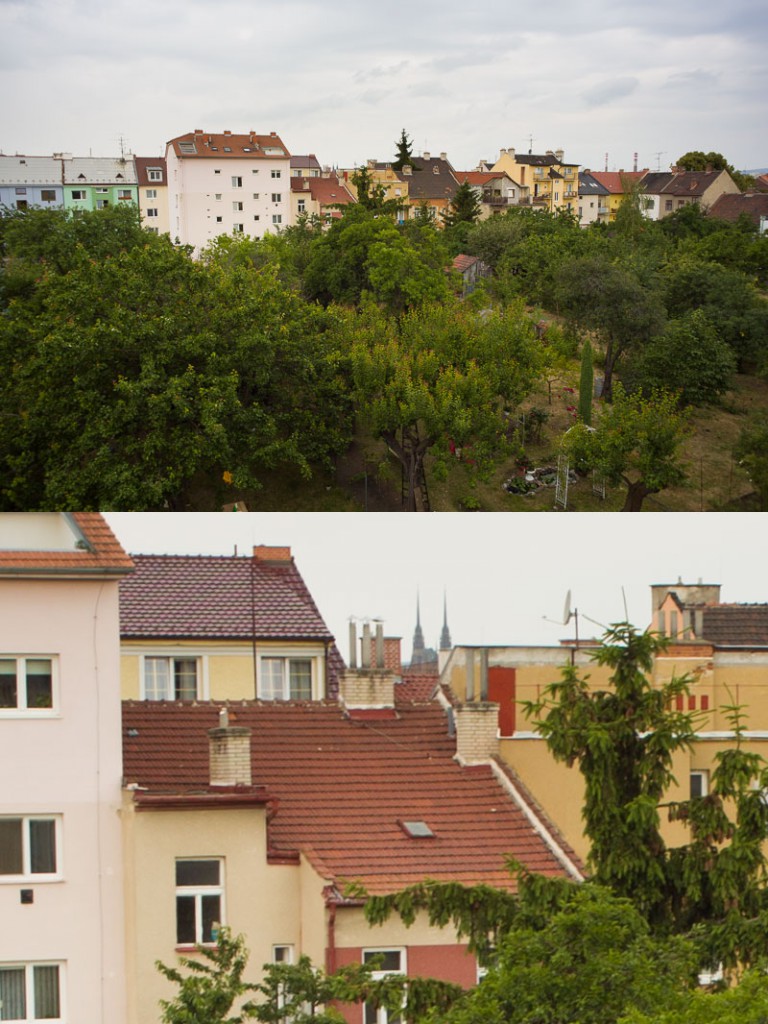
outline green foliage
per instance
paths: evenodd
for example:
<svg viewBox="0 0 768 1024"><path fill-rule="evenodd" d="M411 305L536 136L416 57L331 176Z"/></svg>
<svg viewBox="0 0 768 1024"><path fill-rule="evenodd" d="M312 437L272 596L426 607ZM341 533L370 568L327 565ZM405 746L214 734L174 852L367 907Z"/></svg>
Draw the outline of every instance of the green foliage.
<svg viewBox="0 0 768 1024"><path fill-rule="evenodd" d="M481 210L481 204L476 191L466 179L458 188L446 212L443 217L446 227L451 228L461 223L473 224L478 220Z"/></svg>
<svg viewBox="0 0 768 1024"><path fill-rule="evenodd" d="M731 348L722 340L702 309L696 309L668 322L662 333L655 337L640 353L632 365L629 379L633 385L648 393L660 388L666 388L678 394L682 403L688 405L700 405L714 402L728 390L736 367L736 358Z"/></svg>
<svg viewBox="0 0 768 1024"><path fill-rule="evenodd" d="M402 129L400 138L396 143L396 157L392 164L393 169L401 173L404 166L415 167L412 151L412 140L409 139L405 129Z"/></svg>
<svg viewBox="0 0 768 1024"><path fill-rule="evenodd" d="M744 191L754 186L754 178L735 170L721 153L712 151L705 153L701 151L690 151L678 158L676 165L684 170L703 172L707 170L726 170L740 190Z"/></svg>
<svg viewBox="0 0 768 1024"><path fill-rule="evenodd" d="M734 453L736 457L745 468L758 495L761 511L768 511L768 411L752 415L749 421L742 429Z"/></svg>
<svg viewBox="0 0 768 1024"><path fill-rule="evenodd" d="M611 669L611 689L597 690L571 665L563 670L561 680L549 685L538 700L525 702L524 708L556 759L579 769L585 781L584 819L594 879L634 903L656 932L689 933L696 942L701 963L734 965L754 963L763 952L766 933L765 884L766 864L762 846L768 824L768 809L763 798L768 772L762 756L742 749L744 730L740 707L725 708L735 739L733 747L717 754L708 796L668 805L670 818L688 825L690 842L668 849L661 834L659 808L673 780L673 756L694 743L698 721L695 713L674 710L678 699L687 695L690 680L684 676L654 683L652 677L655 658L666 649L667 640L623 623L610 628L592 660Z"/></svg>
<svg viewBox="0 0 768 1024"><path fill-rule="evenodd" d="M183 508L183 492L196 473L231 474L237 486L258 486L260 470L289 462L308 474L312 462L325 461L348 443L351 423L342 352L334 348L328 315L281 287L273 270L254 267L252 243L242 240L218 243L199 263L164 238L141 233L142 244L98 260L77 246L64 273L45 267L35 277L33 294L13 299L0 323L0 355L7 370L0 381L3 415L0 419L0 506L8 509L95 508L138 509Z"/></svg>
<svg viewBox="0 0 768 1024"><path fill-rule="evenodd" d="M352 359L356 404L365 416L372 432L383 439L402 466L408 482L408 507L415 510L415 489L423 471L423 458L430 449L438 460L448 460L450 443L464 452L478 471L490 466L505 446L506 434L505 406L514 407L529 390L538 373L538 353L530 323L520 309L481 318L454 301L441 304L425 304L404 315L396 326L369 309L354 321Z"/></svg>
<svg viewBox="0 0 768 1024"><path fill-rule="evenodd" d="M349 178L356 191L358 204L363 208L371 212L394 215L400 206L399 199L387 199L387 191L386 186L374 180L367 167L364 166L355 170Z"/></svg>
<svg viewBox="0 0 768 1024"><path fill-rule="evenodd" d="M768 305L744 273L713 263L704 262L696 257L683 255L667 266L662 280L664 297L669 315L674 318L696 309L702 309L720 336L734 351L742 370L746 364L764 364L768 355Z"/></svg>
<svg viewBox="0 0 768 1024"><path fill-rule="evenodd" d="M682 1004L692 983L694 956L691 945L679 939L656 939L650 936L647 924L628 899L619 899L600 887L588 885L573 889L566 900L543 925L517 921L501 940L497 961L477 988L460 1000L444 1019L453 1024L613 1024L627 1011L645 1012Z"/></svg>
<svg viewBox="0 0 768 1024"><path fill-rule="evenodd" d="M602 394L610 401L613 394L613 375L623 354L644 344L660 330L664 322L664 312L660 296L642 284L637 275L603 257L590 256L568 260L561 268L557 291L560 309L570 322L595 332L604 345L604 382Z"/></svg>
<svg viewBox="0 0 768 1024"><path fill-rule="evenodd" d="M648 398L638 393L629 396L619 383L615 389L613 405L604 407L594 429L590 430L578 423L567 435L566 444L576 463L595 470L613 485L623 482L627 487L627 496L622 511L639 512L645 498L682 481L684 477L680 449L688 429L686 412L679 410L677 396L655 391Z"/></svg>
<svg viewBox="0 0 768 1024"><path fill-rule="evenodd" d="M747 971L740 979L738 985L719 991L711 992L699 990L691 992L684 1000L678 1000L673 1010L669 1007L660 1008L654 1012L644 1012L639 1009L632 1009L618 1024L764 1024L768 1019L768 975L764 966Z"/></svg>
<svg viewBox="0 0 768 1024"><path fill-rule="evenodd" d="M243 976L247 964L248 956L243 935L233 936L228 928L220 928L215 948L199 947L195 957L179 957L179 967L170 967L157 960L156 967L164 977L178 986L178 994L171 1000L161 1000L162 1024L240 1024L257 1016L255 1003L251 1000L243 1002L243 997L256 990L255 986L244 981ZM239 1004L236 1014L229 1016L235 1004Z"/></svg>
<svg viewBox="0 0 768 1024"><path fill-rule="evenodd" d="M590 427L592 419L593 383L594 374L592 349L590 341L586 338L582 350L579 392L579 404L578 408L580 421Z"/></svg>

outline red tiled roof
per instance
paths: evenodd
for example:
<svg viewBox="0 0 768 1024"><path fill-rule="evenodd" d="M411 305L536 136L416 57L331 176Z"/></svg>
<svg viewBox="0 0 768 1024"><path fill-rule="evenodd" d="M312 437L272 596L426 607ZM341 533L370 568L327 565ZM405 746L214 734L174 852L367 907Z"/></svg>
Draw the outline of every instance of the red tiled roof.
<svg viewBox="0 0 768 1024"><path fill-rule="evenodd" d="M351 719L339 706L331 702L302 704L249 702L229 705L230 724L252 728L253 785L265 787L278 806L269 824L270 856L284 859L302 850L330 882L359 881L372 893L392 891L425 878L489 884L510 889L515 885L504 865L506 856L515 857L531 870L550 875L564 875L564 868L493 774L491 766L462 767L454 760L455 739L449 735L445 713L435 704L400 706L395 716L371 721ZM123 705L124 774L127 784L136 783L152 793L205 792L208 786L208 730L218 726L220 705L129 701ZM414 840L405 833L401 821L425 820L435 837Z"/></svg>
<svg viewBox="0 0 768 1024"><path fill-rule="evenodd" d="M478 263L479 259L474 256L464 254L460 254L455 256L452 262L452 268L460 272L463 272Z"/></svg>
<svg viewBox="0 0 768 1024"><path fill-rule="evenodd" d="M355 202L354 198L344 185L336 177L322 178L296 178L291 179L291 191L297 193L304 193L309 192L312 198L323 206L344 205Z"/></svg>
<svg viewBox="0 0 768 1024"><path fill-rule="evenodd" d="M622 171L618 172L596 171L590 171L592 177L605 187L612 194L623 194L627 191L627 187L629 183L633 184L639 181L647 172L643 171L631 172Z"/></svg>
<svg viewBox="0 0 768 1024"><path fill-rule="evenodd" d="M416 703L425 703L431 701L438 687L438 676L435 672L423 673L409 672L403 676L402 681L395 683L395 704Z"/></svg>
<svg viewBox="0 0 768 1024"><path fill-rule="evenodd" d="M165 157L141 157L135 156L134 161L136 169L137 183L141 186L146 186L155 187L167 185L167 170ZM162 181L150 180L147 173L149 168L156 169L160 169L162 173Z"/></svg>
<svg viewBox="0 0 768 1024"><path fill-rule="evenodd" d="M121 584L121 635L125 638L285 639L330 641L332 637L292 559L275 563L239 556L135 555L136 572Z"/></svg>
<svg viewBox="0 0 768 1024"><path fill-rule="evenodd" d="M170 140L167 145L172 147L177 157L189 159L201 158L218 159L270 159L291 157L289 152L280 138L276 133L261 135L250 133L235 134L230 132L212 133L197 130ZM269 150L278 150L278 152L269 152Z"/></svg>
<svg viewBox="0 0 768 1024"><path fill-rule="evenodd" d="M18 573L38 575L122 575L130 572L135 564L125 552L100 513L59 513L65 516L82 536L83 545L79 549L66 551L16 550L0 550L0 575L12 575Z"/></svg>
<svg viewBox="0 0 768 1024"><path fill-rule="evenodd" d="M703 608L703 638L719 647L768 647L768 604L721 604Z"/></svg>

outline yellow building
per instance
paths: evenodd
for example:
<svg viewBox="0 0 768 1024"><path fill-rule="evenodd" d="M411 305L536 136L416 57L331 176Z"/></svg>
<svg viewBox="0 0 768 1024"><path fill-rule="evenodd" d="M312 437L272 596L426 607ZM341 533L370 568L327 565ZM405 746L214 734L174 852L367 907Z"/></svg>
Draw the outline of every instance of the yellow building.
<svg viewBox="0 0 768 1024"><path fill-rule="evenodd" d="M565 162L563 150L548 150L545 154L519 153L513 148L500 150L500 155L492 169L495 173L504 171L523 188L527 187L532 207L551 213L564 210L576 215L578 211L578 180L579 164Z"/></svg>
<svg viewBox="0 0 768 1024"><path fill-rule="evenodd" d="M670 799L686 799L691 795L706 794L716 755L733 744L732 726L722 708L735 703L745 705L748 747L768 756L768 605L722 605L719 600L719 585L658 585L652 588L653 611L651 628L671 638L666 652L655 660L653 680L659 682L681 675L691 676L690 695L680 702L680 708L701 714L697 741L690 752L677 753L673 770L678 783L669 794ZM555 762L533 724L524 717L518 702L538 699L547 685L559 679L563 666L574 663L596 689L609 686L609 670L592 662L589 643L556 647L461 647L453 649L443 668L441 682L461 705L475 704L496 720L500 757L522 778L535 800L581 858L586 859L589 852L581 818L583 783L578 769ZM673 846L687 841L683 825L667 823L664 828L665 840Z"/></svg>

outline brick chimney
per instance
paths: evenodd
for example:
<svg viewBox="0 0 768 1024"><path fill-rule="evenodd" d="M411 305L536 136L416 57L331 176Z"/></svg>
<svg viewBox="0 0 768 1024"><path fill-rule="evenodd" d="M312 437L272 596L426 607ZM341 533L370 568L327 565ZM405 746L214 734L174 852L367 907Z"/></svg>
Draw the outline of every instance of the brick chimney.
<svg viewBox="0 0 768 1024"><path fill-rule="evenodd" d="M462 704L454 708L456 731L457 749L456 758L463 763L484 763L499 754L498 721L499 703L484 701L477 701Z"/></svg>
<svg viewBox="0 0 768 1024"><path fill-rule="evenodd" d="M253 554L254 560L271 564L288 563L292 561L291 549L289 546L285 547L281 547L262 545L258 545L253 547Z"/></svg>
<svg viewBox="0 0 768 1024"><path fill-rule="evenodd" d="M363 626L361 649L361 665L357 666L357 631L355 623L350 622L350 666L341 677L339 699L348 709L377 709L394 707L394 694L395 674L387 664L387 646L383 633L383 626L379 621L376 625L375 638L371 633L370 624L366 622Z"/></svg>
<svg viewBox="0 0 768 1024"><path fill-rule="evenodd" d="M219 727L209 730L209 762L211 787L252 786L251 749L251 728L230 726L227 709L221 709L219 719Z"/></svg>

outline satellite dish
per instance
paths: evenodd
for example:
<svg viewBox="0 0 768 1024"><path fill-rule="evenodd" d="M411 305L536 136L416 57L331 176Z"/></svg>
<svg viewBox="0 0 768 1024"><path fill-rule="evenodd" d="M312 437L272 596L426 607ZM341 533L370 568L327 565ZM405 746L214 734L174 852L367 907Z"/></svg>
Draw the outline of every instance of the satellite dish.
<svg viewBox="0 0 768 1024"><path fill-rule="evenodd" d="M572 616L571 605L571 590L569 589L566 594L566 595L563 613L563 624L568 624Z"/></svg>

